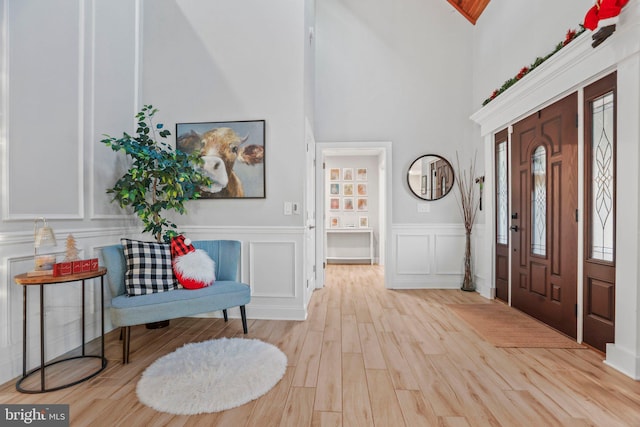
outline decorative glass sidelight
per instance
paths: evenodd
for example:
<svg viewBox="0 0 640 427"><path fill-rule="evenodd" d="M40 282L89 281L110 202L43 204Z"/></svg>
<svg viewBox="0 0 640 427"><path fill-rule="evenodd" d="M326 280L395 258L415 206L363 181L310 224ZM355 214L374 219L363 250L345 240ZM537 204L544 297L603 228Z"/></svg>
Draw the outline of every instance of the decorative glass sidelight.
<svg viewBox="0 0 640 427"><path fill-rule="evenodd" d="M496 150L496 201L497 205L496 234L497 243L505 245L508 244L508 188L507 183L508 179L507 174L507 145L506 141L498 143Z"/></svg>
<svg viewBox="0 0 640 427"><path fill-rule="evenodd" d="M614 118L614 96L612 92L594 100L592 106L592 120L591 163L592 173L591 192L592 202L591 211L591 257L598 260L613 261L614 257L614 217L613 213L614 193L614 151L613 140Z"/></svg>
<svg viewBox="0 0 640 427"><path fill-rule="evenodd" d="M546 256L546 213L547 209L546 174L546 150L544 146L540 146L535 149L532 158L532 188L531 195L532 199L531 208L531 248L533 255Z"/></svg>

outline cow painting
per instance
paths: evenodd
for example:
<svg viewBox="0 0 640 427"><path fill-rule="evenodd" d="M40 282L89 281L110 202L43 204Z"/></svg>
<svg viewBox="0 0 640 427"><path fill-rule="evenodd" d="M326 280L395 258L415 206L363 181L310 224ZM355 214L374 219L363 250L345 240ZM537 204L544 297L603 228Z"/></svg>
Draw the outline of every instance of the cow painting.
<svg viewBox="0 0 640 427"><path fill-rule="evenodd" d="M211 178L212 186L205 188L200 188L201 198L265 198L264 179L264 121L253 121L249 122L236 122L181 124L177 124L177 149L188 153L199 152L204 162L202 166L203 172Z"/></svg>

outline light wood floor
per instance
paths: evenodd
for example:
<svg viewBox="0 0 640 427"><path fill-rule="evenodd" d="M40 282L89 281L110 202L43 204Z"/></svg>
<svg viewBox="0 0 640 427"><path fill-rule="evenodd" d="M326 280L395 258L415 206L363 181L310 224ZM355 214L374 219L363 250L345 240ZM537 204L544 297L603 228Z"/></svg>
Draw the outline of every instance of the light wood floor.
<svg viewBox="0 0 640 427"><path fill-rule="evenodd" d="M327 271L326 287L314 293L306 322L250 320L248 337L258 338L276 345L288 355L289 367L283 379L267 395L240 407L220 413L192 416L175 416L154 411L138 402L134 389L141 373L151 362L185 343L220 337L243 336L240 321L234 318L226 324L220 319L183 319L172 321L169 328L154 330L137 327L132 329L131 364L122 367L117 330L109 333L107 339L108 368L96 378L68 389L42 395L28 395L15 392L13 382L0 387L0 403L70 403L71 426L394 426L536 426L640 426L640 384L604 365L602 355L592 350L540 349L503 349L493 347L473 332L445 306L451 303L492 303L475 294L452 290L389 291L382 287L382 271L378 266L332 266Z"/></svg>

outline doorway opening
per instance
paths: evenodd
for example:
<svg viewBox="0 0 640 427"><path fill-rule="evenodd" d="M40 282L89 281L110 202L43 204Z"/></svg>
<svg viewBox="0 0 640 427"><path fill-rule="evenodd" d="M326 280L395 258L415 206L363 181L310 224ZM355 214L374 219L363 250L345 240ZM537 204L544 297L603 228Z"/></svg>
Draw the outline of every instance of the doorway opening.
<svg viewBox="0 0 640 427"><path fill-rule="evenodd" d="M391 227L391 142L347 142L323 143L319 142L316 146L316 198L317 218L316 251L317 257L316 264L321 267L317 277L316 288L324 287L324 269L328 263L353 263L376 264L384 268L385 286L389 284L389 241L388 237Z"/></svg>

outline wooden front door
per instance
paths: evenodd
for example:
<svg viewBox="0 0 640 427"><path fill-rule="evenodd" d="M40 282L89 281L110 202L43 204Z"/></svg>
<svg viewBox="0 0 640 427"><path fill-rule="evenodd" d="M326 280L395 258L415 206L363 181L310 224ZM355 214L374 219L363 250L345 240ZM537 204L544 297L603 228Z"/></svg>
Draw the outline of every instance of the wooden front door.
<svg viewBox="0 0 640 427"><path fill-rule="evenodd" d="M574 93L514 125L512 137L512 208L511 227L512 249L512 278L511 291L512 305L572 337L577 336L577 218L578 208L577 185L578 181L577 162L577 94Z"/></svg>
<svg viewBox="0 0 640 427"><path fill-rule="evenodd" d="M508 188L508 130L505 129L495 135L495 190L496 233L495 236L496 252L495 257L496 263L495 267L496 275L496 298L508 303L509 293L508 285L509 279L509 264L508 260L509 250L508 242L509 234L509 222L508 213L509 209Z"/></svg>
<svg viewBox="0 0 640 427"><path fill-rule="evenodd" d="M583 341L588 344L604 352L608 343L614 343L615 299L615 235L616 177L615 173L616 149L616 72L584 88L585 130L585 169L584 288Z"/></svg>

